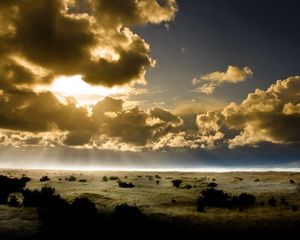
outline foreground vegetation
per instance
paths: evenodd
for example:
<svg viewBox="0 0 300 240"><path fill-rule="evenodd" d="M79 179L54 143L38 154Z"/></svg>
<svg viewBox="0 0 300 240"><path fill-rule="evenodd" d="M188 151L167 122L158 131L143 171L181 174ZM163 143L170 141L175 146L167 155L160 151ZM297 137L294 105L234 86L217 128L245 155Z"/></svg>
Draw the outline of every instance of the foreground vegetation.
<svg viewBox="0 0 300 240"><path fill-rule="evenodd" d="M159 238L166 234L174 239L188 236L201 235L201 239L225 239L229 238L246 239L255 237L258 233L266 239L283 234L288 235L295 232L300 222L299 218L298 203L294 200L299 197L298 192L297 178L292 182L288 179L284 180L293 191L293 195L287 191L272 195L255 194L244 191L236 192L228 191L228 187L223 181L216 178L202 177L198 178L185 176L178 178L156 175L119 176L90 178L86 175L83 182L82 175L73 174L68 176L50 176L44 175L32 179L24 176L18 178L14 176L0 176L1 203L15 208L14 212L27 210L35 211L39 220L43 227L27 239L38 239L50 235L49 239L55 238L55 234L60 236L73 234L77 237L81 234L105 234L110 233L113 238L130 236L132 238ZM113 204L111 210L103 209L99 203L99 195L87 194L80 194L71 198L66 195L61 196L53 186L71 186L75 189L92 184L96 182L104 188L100 193L105 193L105 187L114 189L114 194L119 193L123 198ZM148 211L147 206L140 203L131 202L127 205L125 197L129 195L143 197L141 189L148 189L149 194L162 190L163 195L154 195L151 201L155 202L157 197L169 196L169 202L161 208L166 214L158 214ZM236 184L240 187L249 180L234 176L231 184ZM250 180L256 184L263 184L263 180L256 177ZM182 202L182 196L191 196L191 201ZM178 214L172 215L166 212L175 208ZM189 214L183 215L180 211L189 208ZM11 237L7 238L0 232L0 239L12 239ZM38 181L40 188L32 188L32 186L38 186ZM40 181L42 178L47 181ZM107 198L106 202L111 201Z"/></svg>

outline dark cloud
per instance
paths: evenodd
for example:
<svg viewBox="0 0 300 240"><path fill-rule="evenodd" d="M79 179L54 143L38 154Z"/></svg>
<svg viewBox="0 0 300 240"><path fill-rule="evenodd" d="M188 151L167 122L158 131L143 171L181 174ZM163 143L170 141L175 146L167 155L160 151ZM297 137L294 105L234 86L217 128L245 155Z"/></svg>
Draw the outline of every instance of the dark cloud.
<svg viewBox="0 0 300 240"><path fill-rule="evenodd" d="M90 122L87 116L87 110L84 108L77 108L74 104L68 103L61 103L52 93L48 92L35 93L30 91L22 91L17 90L9 92L5 92L0 95L0 128L12 129L17 130L37 132L48 131L56 128L64 131L81 129L82 128L89 128Z"/></svg>
<svg viewBox="0 0 300 240"><path fill-rule="evenodd" d="M135 81L143 81L146 69L154 65L154 61L149 56L149 47L143 39L124 26L137 24L156 23L172 20L177 10L176 1L168 0L164 6L160 6L156 1L107 1L31 0L24 1L16 0L14 1L1 1L0 20L0 56L6 63L16 56L27 63L26 69L22 69L19 62L12 62L8 63L14 72L18 72L13 79L14 84L19 85L20 83L39 84L52 81L55 76L65 75L67 76L80 75L89 84L110 86L126 84ZM46 82L43 75L34 73L34 67L39 67L49 74ZM0 72L5 71L5 67L1 67Z"/></svg>

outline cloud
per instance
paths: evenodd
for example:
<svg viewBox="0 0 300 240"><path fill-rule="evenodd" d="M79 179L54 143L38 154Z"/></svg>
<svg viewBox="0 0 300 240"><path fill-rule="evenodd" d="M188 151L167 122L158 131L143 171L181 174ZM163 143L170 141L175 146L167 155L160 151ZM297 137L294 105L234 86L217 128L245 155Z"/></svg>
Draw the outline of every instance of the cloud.
<svg viewBox="0 0 300 240"><path fill-rule="evenodd" d="M12 88L21 85L47 84L59 76L68 76L81 75L84 81L93 85L102 85L109 86L122 85L137 81L144 81L146 68L154 66L155 61L149 56L150 46L140 37L128 28L135 25L143 25L149 23L157 24L173 20L177 10L177 3L173 0L167 0L162 6L155 1L140 1L100 0L96 1L80 0L63 0L27 1L15 0L13 1L1 1L0 19L4 19L0 24L0 51L1 63L0 75L5 77L0 79L0 86L10 84ZM37 67L44 70L42 75L33 70ZM20 59L26 63L26 67L14 59Z"/></svg>
<svg viewBox="0 0 300 240"><path fill-rule="evenodd" d="M233 83L235 84L246 80L247 78L252 77L253 73L251 69L249 67L245 67L242 69L237 68L239 67L233 66L228 66L226 72L222 72L218 71L214 72L204 75L199 78L196 78L192 79L192 84L195 85L199 83L204 81L208 81L210 83L206 83L196 89L195 91L201 92L207 94L213 94L215 90L215 88L225 83Z"/></svg>
<svg viewBox="0 0 300 240"><path fill-rule="evenodd" d="M265 91L258 89L253 93L250 93L246 99L240 104L232 103L225 107L222 113L224 117L224 124L230 129L240 130L240 133L236 136L228 141L231 148L239 146L250 145L255 145L261 142L268 142L281 144L292 143L296 143L300 142L299 132L300 120L299 108L300 98L300 76L295 76L283 80L279 80Z"/></svg>

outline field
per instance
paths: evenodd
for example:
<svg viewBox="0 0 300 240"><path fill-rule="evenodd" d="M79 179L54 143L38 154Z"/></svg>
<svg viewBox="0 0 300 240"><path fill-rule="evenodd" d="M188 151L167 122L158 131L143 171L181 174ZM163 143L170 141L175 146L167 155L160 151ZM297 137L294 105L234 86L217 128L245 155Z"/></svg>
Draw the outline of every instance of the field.
<svg viewBox="0 0 300 240"><path fill-rule="evenodd" d="M242 172L208 173L164 172L135 172L71 171L37 170L12 170L4 169L0 171L0 175L19 178L23 176L31 177L31 181L26 184L26 188L32 189L40 189L44 186L52 186L61 197L71 202L78 196L86 197L95 203L99 215L107 216L112 213L118 204L126 203L132 206L137 206L148 219L161 227L157 234L162 236L163 228L174 233L172 238L180 236L176 233L189 234L201 234L202 239L224 239L229 238L246 239L258 235L266 239L270 238L277 234L291 235L300 225L300 173L284 172ZM39 220L36 208L12 207L5 205L0 205L0 239L30 239L34 237L38 239L47 231L43 223ZM247 208L230 208L208 207L202 212L197 211L196 201L202 190L207 189L207 185L212 182L217 184L216 189L221 189L233 196L237 196L244 192L256 196L255 204ZM113 175L122 181L128 183L133 183L134 187L130 188L121 188L116 180L109 180ZM276 206L271 207L268 202L271 197L276 198ZM172 180L183 180L178 188L173 186ZM44 176L48 176L50 180L42 182L39 179ZM22 193L15 193L16 197L22 202ZM107 182L102 180L104 176L108 178ZM130 231L135 231L134 225Z"/></svg>

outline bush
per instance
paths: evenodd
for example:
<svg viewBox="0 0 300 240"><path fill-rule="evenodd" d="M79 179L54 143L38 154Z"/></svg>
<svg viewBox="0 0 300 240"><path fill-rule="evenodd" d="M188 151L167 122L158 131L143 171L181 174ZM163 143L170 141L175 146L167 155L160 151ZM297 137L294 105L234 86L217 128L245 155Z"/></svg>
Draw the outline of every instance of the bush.
<svg viewBox="0 0 300 240"><path fill-rule="evenodd" d="M231 203L230 199L230 195L224 192L222 191L224 190L217 190L213 188L207 188L209 189L205 189L201 192L202 196L200 196L197 200L196 205L197 203L197 211L204 211L204 210L206 206L215 207L219 207L223 208L226 207L230 207Z"/></svg>
<svg viewBox="0 0 300 240"><path fill-rule="evenodd" d="M132 224L132 223L139 224L140 222L144 217L144 216L139 208L135 206L131 206L126 203L122 203L124 204L117 205L115 208L113 215L113 220L115 220L115 222L120 223L125 225Z"/></svg>
<svg viewBox="0 0 300 240"><path fill-rule="evenodd" d="M156 180L156 184L159 185L160 181L158 180Z"/></svg>
<svg viewBox="0 0 300 240"><path fill-rule="evenodd" d="M78 222L79 221L90 222L94 220L97 214L97 211L95 203L85 197L79 197L75 199L71 205L71 209L73 214L75 214L74 219L75 220Z"/></svg>
<svg viewBox="0 0 300 240"><path fill-rule="evenodd" d="M50 178L48 176L44 176L40 178L40 180L41 182L50 181Z"/></svg>
<svg viewBox="0 0 300 240"><path fill-rule="evenodd" d="M20 204L16 196L15 195L11 195L9 198L8 203L9 206L15 207L19 207Z"/></svg>
<svg viewBox="0 0 300 240"><path fill-rule="evenodd" d="M107 182L108 181L108 177L107 176L103 176L102 181Z"/></svg>
<svg viewBox="0 0 300 240"><path fill-rule="evenodd" d="M109 180L119 180L119 177L115 176L111 176L110 175Z"/></svg>
<svg viewBox="0 0 300 240"><path fill-rule="evenodd" d="M87 182L87 179L80 179L79 182Z"/></svg>
<svg viewBox="0 0 300 240"><path fill-rule="evenodd" d="M9 194L16 192L20 192L26 186L26 182L24 180L15 178L10 178L6 176L0 175L0 204L6 204Z"/></svg>
<svg viewBox="0 0 300 240"><path fill-rule="evenodd" d="M67 222L67 224L72 220L71 213L71 209L70 204L58 195L54 195L50 197L45 201L44 202L40 202L39 206L37 210L38 211L39 219L44 222L51 225L65 226Z"/></svg>
<svg viewBox="0 0 300 240"><path fill-rule="evenodd" d="M244 193L243 193L239 195L237 205L241 207L248 207L254 204L255 204L256 198L256 197L250 194ZM234 205L234 200L233 203Z"/></svg>
<svg viewBox="0 0 300 240"><path fill-rule="evenodd" d="M155 175L155 178L160 179L161 177L159 175Z"/></svg>
<svg viewBox="0 0 300 240"><path fill-rule="evenodd" d="M119 187L124 188L132 188L135 186L131 183L133 182L127 183L122 181L118 181Z"/></svg>
<svg viewBox="0 0 300 240"><path fill-rule="evenodd" d="M268 202L271 207L275 207L277 204L277 200L272 196L268 201Z"/></svg>
<svg viewBox="0 0 300 240"><path fill-rule="evenodd" d="M76 177L74 176L70 176L68 179L68 181L76 181Z"/></svg>
<svg viewBox="0 0 300 240"><path fill-rule="evenodd" d="M215 182L211 182L206 186L212 188L218 187L217 186L217 184Z"/></svg>
<svg viewBox="0 0 300 240"><path fill-rule="evenodd" d="M23 199L23 205L26 207L38 207L45 206L48 202L54 196L55 190L54 188L48 187L43 187L40 191L36 190L30 191L32 190L26 189L22 191Z"/></svg>
<svg viewBox="0 0 300 240"><path fill-rule="evenodd" d="M191 184L187 184L186 186L185 184L185 188L189 190L190 188L191 190L192 186Z"/></svg>
<svg viewBox="0 0 300 240"><path fill-rule="evenodd" d="M181 184L183 181L179 179L175 179L177 180L172 180L173 187L179 188Z"/></svg>
<svg viewBox="0 0 300 240"><path fill-rule="evenodd" d="M24 176L23 177L22 176L20 180L26 183L32 180L31 179L31 178Z"/></svg>

